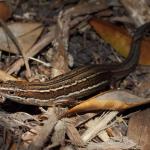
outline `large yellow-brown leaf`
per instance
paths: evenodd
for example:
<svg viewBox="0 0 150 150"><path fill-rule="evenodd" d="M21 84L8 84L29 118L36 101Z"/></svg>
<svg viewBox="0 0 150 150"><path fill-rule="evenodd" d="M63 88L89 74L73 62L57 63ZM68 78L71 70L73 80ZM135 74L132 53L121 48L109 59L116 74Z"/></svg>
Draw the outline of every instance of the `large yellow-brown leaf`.
<svg viewBox="0 0 150 150"><path fill-rule="evenodd" d="M117 90L112 90L114 91L110 91L99 94L85 101L84 101L78 105L68 110L65 115L71 115L77 113L88 112L102 110L122 110L131 108L137 106L142 105L148 103L150 103L150 99L145 99L141 97L139 97L135 95L133 95L125 91Z"/></svg>
<svg viewBox="0 0 150 150"><path fill-rule="evenodd" d="M107 42L118 52L125 57L127 57L128 54L130 49L132 38L125 29L119 27L111 23L100 20L94 19L93 19L89 21L90 25L94 26L93 27L100 36ZM150 65L150 38L144 38L143 42L142 40L141 53L139 63L145 65Z"/></svg>

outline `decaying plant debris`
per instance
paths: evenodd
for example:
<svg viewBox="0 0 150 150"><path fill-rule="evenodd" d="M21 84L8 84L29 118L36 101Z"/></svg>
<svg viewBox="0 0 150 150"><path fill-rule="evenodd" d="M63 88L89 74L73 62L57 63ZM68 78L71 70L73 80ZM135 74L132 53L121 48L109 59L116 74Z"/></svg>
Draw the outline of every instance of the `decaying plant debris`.
<svg viewBox="0 0 150 150"><path fill-rule="evenodd" d="M114 63L122 61L121 57L92 29L88 21L92 18L96 18L108 21L113 23L117 26L124 26L130 33L134 33L134 28L150 21L149 14L149 3L145 0L140 2L134 1L122 1L90 0L86 1L80 0L66 0L36 1L32 0L28 1L15 0L11 0L6 3L9 7L4 9L5 16L0 21L2 25L0 31L2 35L0 39L1 47L0 45L1 53L0 57L1 77L1 81L12 80L18 80L39 81L43 82L77 67L84 65L98 63ZM135 100L146 100L145 105L140 106L123 111L110 110L98 108L96 112L92 112L84 108L84 113L79 113L75 111L71 114L63 115L66 113L72 113L70 108L82 102L77 100L69 100L69 105L46 107L26 106L1 98L0 127L1 134L0 139L1 144L0 149L21 150L26 149L35 150L42 149L46 150L51 149L71 150L76 149L86 149L91 150L98 149L102 150L107 149L143 149L148 150L150 135L149 125L150 119L149 115L150 77L150 70L149 66L139 66L136 71L132 73L125 79L116 86L122 90L129 90L131 98L127 92L122 92L125 98L130 101L134 97ZM140 126L141 130L136 128L134 132L134 126ZM142 139L136 138L140 135ZM110 91L115 95L115 91ZM118 99L120 95L117 93ZM143 124L138 123L143 121ZM144 132L145 136L141 133ZM1 1L0 6L1 9Z"/></svg>

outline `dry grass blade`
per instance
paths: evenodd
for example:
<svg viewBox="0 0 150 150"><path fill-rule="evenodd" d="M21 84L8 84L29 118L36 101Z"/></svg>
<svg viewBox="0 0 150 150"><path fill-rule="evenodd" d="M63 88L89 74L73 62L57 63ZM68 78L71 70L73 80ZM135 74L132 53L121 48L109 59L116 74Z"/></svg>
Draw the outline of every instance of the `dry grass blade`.
<svg viewBox="0 0 150 150"><path fill-rule="evenodd" d="M102 129L118 114L118 111L113 111L103 117L102 119L100 116L99 121L96 125L88 129L83 133L81 137L82 137L82 140L86 143L96 136L100 131Z"/></svg>

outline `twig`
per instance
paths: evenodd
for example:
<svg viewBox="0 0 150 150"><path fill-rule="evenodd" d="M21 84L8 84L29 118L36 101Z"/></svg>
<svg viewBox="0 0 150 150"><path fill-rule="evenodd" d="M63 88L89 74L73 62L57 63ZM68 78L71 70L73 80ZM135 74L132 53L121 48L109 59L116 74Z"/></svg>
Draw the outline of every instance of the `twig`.
<svg viewBox="0 0 150 150"><path fill-rule="evenodd" d="M28 58L42 64L47 67L50 67L52 65L49 63L47 63L41 60L37 59L33 57L30 57Z"/></svg>

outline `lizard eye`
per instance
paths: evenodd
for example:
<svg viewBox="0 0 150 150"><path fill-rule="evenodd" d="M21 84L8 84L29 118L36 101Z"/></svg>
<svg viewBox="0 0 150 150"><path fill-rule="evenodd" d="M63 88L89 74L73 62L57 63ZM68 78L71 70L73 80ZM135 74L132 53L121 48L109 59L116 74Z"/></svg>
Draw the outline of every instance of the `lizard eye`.
<svg viewBox="0 0 150 150"><path fill-rule="evenodd" d="M14 91L9 91L8 93L12 95L14 94Z"/></svg>

